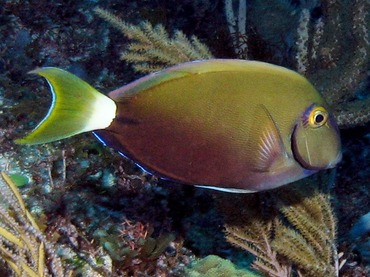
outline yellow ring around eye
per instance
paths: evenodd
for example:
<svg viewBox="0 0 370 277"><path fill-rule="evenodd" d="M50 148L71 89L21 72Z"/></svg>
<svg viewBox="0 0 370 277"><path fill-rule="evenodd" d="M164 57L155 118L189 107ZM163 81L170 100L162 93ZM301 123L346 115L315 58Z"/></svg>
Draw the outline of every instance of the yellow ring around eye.
<svg viewBox="0 0 370 277"><path fill-rule="evenodd" d="M308 121L310 126L314 128L320 127L326 124L326 123L328 119L328 113L326 109L322 107L315 107L311 112L309 116L309 120Z"/></svg>

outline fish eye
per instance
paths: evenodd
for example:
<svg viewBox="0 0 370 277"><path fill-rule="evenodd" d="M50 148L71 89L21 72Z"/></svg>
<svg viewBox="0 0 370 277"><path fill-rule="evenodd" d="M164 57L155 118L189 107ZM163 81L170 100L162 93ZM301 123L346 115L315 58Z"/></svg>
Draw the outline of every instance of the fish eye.
<svg viewBox="0 0 370 277"><path fill-rule="evenodd" d="M315 107L311 112L309 116L309 125L314 128L320 127L327 123L328 117L328 113L325 108L321 107Z"/></svg>

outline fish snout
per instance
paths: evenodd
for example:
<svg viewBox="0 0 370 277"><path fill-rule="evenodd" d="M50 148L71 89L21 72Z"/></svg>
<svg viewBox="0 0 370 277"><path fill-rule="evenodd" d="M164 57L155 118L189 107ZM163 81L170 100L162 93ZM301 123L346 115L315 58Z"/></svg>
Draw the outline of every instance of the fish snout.
<svg viewBox="0 0 370 277"><path fill-rule="evenodd" d="M337 154L336 158L329 163L326 169L328 169L336 167L338 163L342 160L342 156L343 156L341 151Z"/></svg>

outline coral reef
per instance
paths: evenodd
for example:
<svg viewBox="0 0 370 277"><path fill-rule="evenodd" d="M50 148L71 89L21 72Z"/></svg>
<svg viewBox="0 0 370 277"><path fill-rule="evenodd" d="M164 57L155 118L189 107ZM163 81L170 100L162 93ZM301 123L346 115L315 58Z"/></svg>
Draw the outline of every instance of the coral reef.
<svg viewBox="0 0 370 277"><path fill-rule="evenodd" d="M1 262L7 264L17 276L49 276L52 274L58 276L64 276L64 271L60 260L56 253L56 249L54 244L46 239L41 228L34 218L26 208L25 204L15 184L7 174L1 172L0 187L1 194L0 209L0 217L1 221L0 228L0 258Z"/></svg>
<svg viewBox="0 0 370 277"><path fill-rule="evenodd" d="M248 59L248 37L246 29L247 28L246 24L247 14L247 5L246 0L238 0L238 7L237 12L238 16L235 16L234 9L234 1L230 0L225 0L225 13L226 19L230 34L233 45L234 51L238 58L243 59Z"/></svg>
<svg viewBox="0 0 370 277"><path fill-rule="evenodd" d="M297 25L296 43L292 47L296 52L297 70L308 77L322 92L327 99L336 109L336 119L341 127L348 127L363 124L367 121L363 111L353 118L353 111L358 112L360 107L367 101L360 101L348 103L348 99L353 98L355 88L363 81L368 64L368 27L365 22L368 16L365 10L366 2L357 0L352 10L348 11L338 8L334 0L321 3L314 1L300 1L298 10L300 14L296 19ZM291 210L282 208L279 213L283 213L289 222L301 232L284 228L280 221L261 224L254 221L245 228L252 229L257 226L255 234L266 233L264 240L265 244L262 253L254 250L256 239L251 239L253 247L246 248L263 261L258 267L261 271L278 276L284 275L289 276L291 271L290 266L286 267L275 261L271 262L271 256L275 260L276 255L271 248L272 244L279 251L281 256L289 254L288 260L292 261L294 265L300 267L299 272L306 272L313 276L324 276L328 275L337 276L341 265L336 251L334 222L332 212L323 194L313 199L311 205L305 210L301 210L295 214ZM225 1L225 12L236 55L240 58L246 58L248 54L248 37L245 26L247 14L246 1L240 0L238 8L238 19L234 14L234 7L232 1ZM350 80L341 77L344 56L338 57L333 57L335 53L341 53L342 49L354 46L347 43L334 46L327 46L333 41L337 41L339 36L345 37L349 28L358 41L353 50L357 54L349 56L353 60L345 65L350 67L351 72L345 71L350 76ZM321 202L324 204L317 213L321 215L325 222L305 221L307 211L312 209ZM321 225L331 229L329 238L316 232L316 242L308 230L314 230ZM289 240L293 245L298 242L305 243L301 245L302 252L294 256L285 247ZM331 86L321 77L325 74L332 75L340 80L335 87ZM266 244L269 237L268 233L277 228L275 242L270 241ZM228 236L235 240L240 239L238 230L231 230ZM326 251L320 248L311 249L312 245L317 246L328 241L332 242L326 247ZM327 55L338 63L326 64L323 55ZM341 27L335 35L332 33L333 23ZM319 8L322 14L319 18L313 18L313 15ZM337 15L344 13L345 17L339 23ZM292 4L285 3L285 13L288 9L288 5L293 10ZM351 113L347 110L348 105L354 107ZM325 268L326 264L332 264L333 268ZM350 20L347 16L353 16L355 20ZM294 220L297 215L302 221ZM145 59L146 62L156 62L149 59ZM315 271L318 267L323 270ZM300 197L302 204L304 197ZM304 258L311 257L310 261ZM304 225L310 222L310 226Z"/></svg>
<svg viewBox="0 0 370 277"><path fill-rule="evenodd" d="M230 207L225 216L228 238L241 248L254 251L259 257L253 264L266 274L289 273L314 274L308 264L319 266L318 276L324 272L334 275L347 258L340 272L342 276L366 276L369 271L365 266L366 252L355 249L349 243L348 232L355 220L369 211L368 202L370 195L368 184L369 139L368 128L369 112L366 73L369 67L369 2L365 0L284 1L280 0L264 1L251 0L229 1L146 1L80 1L75 3L58 0L50 2L18 1L5 0L1 7L0 46L0 169L23 180L19 189L32 218L43 218L43 236L56 245L65 272L90 276L182 276L185 267L194 257L215 254L248 268L246 254L221 240L223 220L215 209L209 192L168 183L141 173L135 165L93 141L88 134L62 142L36 147L21 147L13 144L13 140L34 126L46 111L50 99L41 80L34 81L24 73L38 66L57 66L65 68L80 76L97 88L108 91L141 76L143 72L157 70L176 62L209 57L235 57L261 60L297 69L308 77L323 93L334 108L341 127L357 127L343 132L344 158L337 172L336 186L330 190L336 196L331 199L338 219L338 242L334 237L333 221L328 206L328 192L316 188L311 192L286 189L250 196L242 196L238 206L235 195L222 195L221 206ZM239 240L256 229L265 236L257 238L260 250L253 248L247 239ZM293 253L284 252L285 245L297 240L301 248ZM33 251L39 251L42 239L30 236L36 246ZM17 245L2 236L4 243L16 252ZM25 221L17 222L21 231L24 223L31 224L21 211L20 215ZM314 226L301 224L304 216L315 222ZM306 210L305 201L320 201L315 205ZM304 253L311 261L304 266L300 259ZM97 9L95 5L116 14L118 18ZM2 178L0 190L6 190L7 184ZM49 262L39 268L52 271ZM321 228L329 230L326 237L320 235ZM30 266L36 273L39 269L34 262ZM0 272L7 275L12 269L8 267ZM236 224L234 218L243 218L243 222ZM316 235L311 239L305 228ZM329 261L324 267L318 259ZM340 258L336 251L343 252L345 257ZM263 223L251 223L253 218ZM245 229L250 222L254 228ZM319 184L326 184L321 180L315 180ZM42 261L42 257L34 255L36 259ZM45 244L46 258L49 253Z"/></svg>
<svg viewBox="0 0 370 277"><path fill-rule="evenodd" d="M200 260L195 261L187 268L185 272L186 276L191 277L212 277L216 276L249 277L256 277L261 276L249 270L237 269L230 261L226 260L214 255L210 255Z"/></svg>
<svg viewBox="0 0 370 277"><path fill-rule="evenodd" d="M234 16L234 8L230 1L225 0L225 13L230 29L232 40L243 38L242 46L238 45L234 49L248 49L248 58L253 59L259 59L258 52L252 51L254 41L248 38L250 32L246 29L245 24L250 28L255 28L258 34L274 48L268 50L274 54L268 61L291 67L307 77L324 96L333 107L335 111L337 121L340 127L347 128L367 123L370 119L370 113L368 109L368 97L365 99L357 97L358 91L363 85L368 75L370 56L370 44L369 35L370 25L369 2L365 0L357 0L289 1L272 0L267 6L263 1L252 1L239 0L238 16ZM236 55L240 58L246 58L245 50ZM266 17L270 19L265 21L260 19ZM237 22L239 28L234 28ZM245 8L246 2L249 9ZM279 24L274 23L278 20Z"/></svg>
<svg viewBox="0 0 370 277"><path fill-rule="evenodd" d="M332 1L301 1L298 10L299 16L289 16L294 10L293 5L279 1L272 5L267 6L260 3L254 5L250 16L255 20L259 20L259 14L268 12L274 7L280 7L274 13L286 18L290 18L297 23L296 42L286 46L291 48L296 52L295 61L297 71L306 76L322 93L327 100L335 109L336 120L342 128L346 128L364 124L370 119L370 114L367 110L367 102L362 100L353 101L357 89L363 82L366 76L369 65L370 48L368 18L369 3L364 0L356 0L349 10L340 7L346 5L346 1ZM129 44L128 49L122 53L121 59L134 64L134 70L141 72L152 72L162 69L167 66L193 60L211 58L212 55L206 46L193 36L190 41L184 35L181 31L176 31L172 40L161 24L154 28L147 22L137 26L125 22L105 10L97 8L95 12L118 29L134 43ZM246 28L248 13L246 0L240 0L237 11L238 16L235 15L233 1L225 0L225 14L235 54L239 58L248 59L248 33ZM346 39L349 32L357 43L349 43ZM266 40L274 40L274 34L266 35ZM334 87L332 84L332 80L339 80ZM320 12L320 17L315 18L315 14ZM269 31L262 29L262 35ZM291 32L291 21L289 21L289 27ZM288 33L287 26L284 31Z"/></svg>
<svg viewBox="0 0 370 277"><path fill-rule="evenodd" d="M223 212L225 217L225 226L227 239L233 244L246 250L255 255L256 259L251 266L257 270L269 276L290 276L293 269L301 276L338 276L341 266L336 248L336 223L330 201L325 191L318 189L317 183L324 184L323 175L299 181L295 184L278 190L274 193L268 192L257 196L253 195L245 195L233 197L232 206L227 203L224 195L220 195L220 208ZM234 209L235 205L243 208L239 210Z"/></svg>
<svg viewBox="0 0 370 277"><path fill-rule="evenodd" d="M123 21L109 12L97 7L94 11L99 16L106 20L115 27L125 36L132 41L128 46L126 51L121 54L121 59L125 61L133 64L135 71L144 73L157 71L169 66L193 60L206 59L213 58L207 46L201 43L197 37L193 36L189 39L185 36L183 32L176 30L172 38L170 38L163 25L160 24L153 28L151 22L143 22L138 26Z"/></svg>

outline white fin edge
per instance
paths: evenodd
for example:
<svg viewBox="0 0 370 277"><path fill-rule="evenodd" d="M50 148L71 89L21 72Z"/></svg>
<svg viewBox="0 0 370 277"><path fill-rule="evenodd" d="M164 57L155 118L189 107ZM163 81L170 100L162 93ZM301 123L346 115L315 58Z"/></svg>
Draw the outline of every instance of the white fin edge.
<svg viewBox="0 0 370 277"><path fill-rule="evenodd" d="M84 128L84 132L108 128L116 116L117 109L117 105L112 99L102 94L98 94L100 95L96 95L96 99L91 107L91 112L92 116L87 122Z"/></svg>
<svg viewBox="0 0 370 277"><path fill-rule="evenodd" d="M208 189L215 190L223 192L234 193L254 193L258 191L256 191L243 189L231 188L225 188L221 187L209 186L196 185L196 187Z"/></svg>

